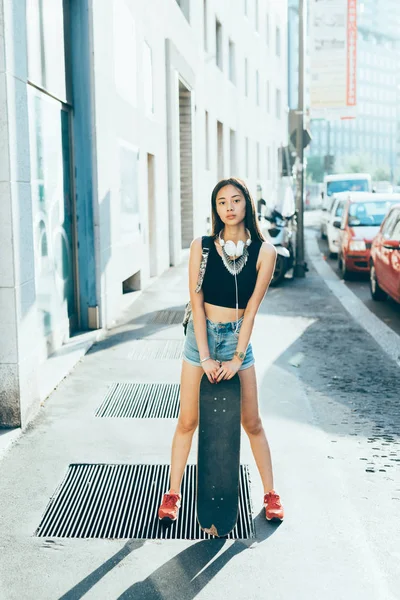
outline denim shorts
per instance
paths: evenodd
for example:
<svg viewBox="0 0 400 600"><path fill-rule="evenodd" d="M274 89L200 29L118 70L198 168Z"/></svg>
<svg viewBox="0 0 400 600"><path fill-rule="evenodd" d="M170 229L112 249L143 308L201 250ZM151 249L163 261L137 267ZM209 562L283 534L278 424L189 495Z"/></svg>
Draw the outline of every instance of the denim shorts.
<svg viewBox="0 0 400 600"><path fill-rule="evenodd" d="M220 362L229 361L233 358L237 347L238 333L235 333L236 325L236 321L232 322L221 323L212 321L207 318L206 320L208 344L210 356L213 359ZM186 337L183 352L183 359L190 364L197 366L202 366L195 336L193 320L188 321ZM243 370L252 366L255 362L250 342L247 348L245 357L239 370ZM238 322L238 330L239 332L243 320L243 316Z"/></svg>

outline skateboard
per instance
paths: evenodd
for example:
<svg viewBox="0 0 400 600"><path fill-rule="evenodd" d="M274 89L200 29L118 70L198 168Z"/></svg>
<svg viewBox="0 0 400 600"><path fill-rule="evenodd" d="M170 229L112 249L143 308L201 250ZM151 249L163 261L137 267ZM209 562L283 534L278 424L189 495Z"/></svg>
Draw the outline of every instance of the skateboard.
<svg viewBox="0 0 400 600"><path fill-rule="evenodd" d="M211 384L204 373L200 384L197 474L197 518L201 528L206 532L217 537L226 536L235 527L238 513L239 485L241 406L241 389L240 380L237 374L231 380L223 380L216 384Z"/></svg>

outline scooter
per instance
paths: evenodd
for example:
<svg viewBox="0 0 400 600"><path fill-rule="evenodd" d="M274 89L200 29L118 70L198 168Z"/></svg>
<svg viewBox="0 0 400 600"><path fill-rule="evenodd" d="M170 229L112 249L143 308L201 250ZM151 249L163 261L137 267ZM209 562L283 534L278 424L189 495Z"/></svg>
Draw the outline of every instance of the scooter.
<svg viewBox="0 0 400 600"><path fill-rule="evenodd" d="M283 279L285 275L293 266L294 260L293 237L292 223L291 222L295 215L294 214L289 217L284 217L277 211L273 209L270 214L263 217L259 214L259 219L264 218L268 223L268 227L262 227L262 231L267 241L274 245L277 251L277 257L275 270L270 285L277 286Z"/></svg>

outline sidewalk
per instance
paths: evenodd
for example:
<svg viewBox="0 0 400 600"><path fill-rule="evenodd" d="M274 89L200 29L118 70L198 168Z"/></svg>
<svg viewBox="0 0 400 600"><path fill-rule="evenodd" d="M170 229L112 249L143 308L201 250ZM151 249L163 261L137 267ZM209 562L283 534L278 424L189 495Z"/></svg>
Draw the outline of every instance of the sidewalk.
<svg viewBox="0 0 400 600"><path fill-rule="evenodd" d="M310 271L304 280L286 281L282 287L270 290L259 312L253 340L262 415L272 451L276 483L286 510L286 521L277 528L262 518L262 489L245 434L242 438L241 464L249 465L256 538L244 540L152 540L49 538L34 536L46 507L72 463L168 464L175 419L99 418L94 414L114 382L179 383L180 359L139 360L137 351L150 352L148 341L182 342L182 325L149 322L163 310L182 311L187 298L186 265L171 269L143 293L105 340L96 344L46 402L40 414L0 462L0 600L108 599L210 599L222 594L232 600L263 600L270 596L277 600L393 600L400 597L398 533L400 529L400 411L398 366L346 311L309 262ZM196 463L196 439L188 463Z"/></svg>

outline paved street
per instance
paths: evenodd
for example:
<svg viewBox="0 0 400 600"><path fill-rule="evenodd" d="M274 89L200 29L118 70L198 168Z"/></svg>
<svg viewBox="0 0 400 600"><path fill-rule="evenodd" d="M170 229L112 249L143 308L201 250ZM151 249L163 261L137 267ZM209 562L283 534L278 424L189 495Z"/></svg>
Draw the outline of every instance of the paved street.
<svg viewBox="0 0 400 600"><path fill-rule="evenodd" d="M372 300L369 285L369 274L354 274L352 279L343 282L364 304L368 309L400 336L400 305L389 297L384 301L379 302ZM318 245L327 263L338 277L340 277L338 266L337 258L330 256L327 240L321 240L319 233L320 210L306 213L306 219L310 227L317 233Z"/></svg>
<svg viewBox="0 0 400 600"><path fill-rule="evenodd" d="M263 600L269 596L284 600L320 599L393 600L400 597L398 532L400 528L400 370L378 344L346 311L315 270L309 256L309 272L304 280L286 280L281 287L271 289L258 314L253 344L256 359L261 411L272 449L276 482L286 510L286 520L278 527L264 522L261 509L262 491L246 437L242 439L242 464L249 465L256 538L244 540L150 540L53 538L34 536L46 506L72 463L167 464L175 418L96 418L95 413L113 382L179 383L179 359L142 360L137 350L149 343L179 343L182 339L182 325L154 322L161 310L181 310L186 299L186 265L170 270L143 293L103 342L97 343L43 405L39 415L0 462L0 499L1 531L0 598L5 600L104 599L210 599L222 594L232 599ZM196 462L196 440L188 462Z"/></svg>

